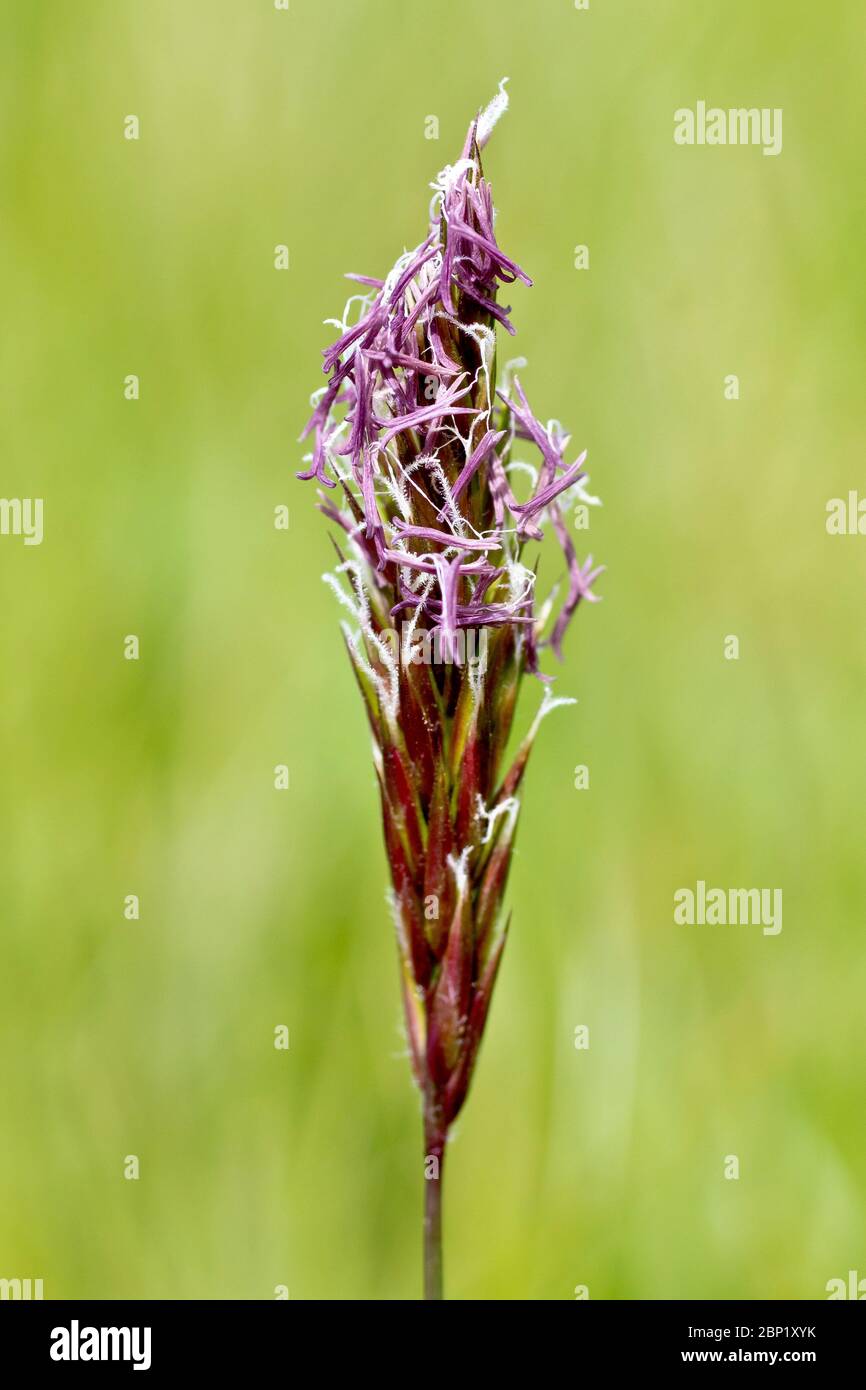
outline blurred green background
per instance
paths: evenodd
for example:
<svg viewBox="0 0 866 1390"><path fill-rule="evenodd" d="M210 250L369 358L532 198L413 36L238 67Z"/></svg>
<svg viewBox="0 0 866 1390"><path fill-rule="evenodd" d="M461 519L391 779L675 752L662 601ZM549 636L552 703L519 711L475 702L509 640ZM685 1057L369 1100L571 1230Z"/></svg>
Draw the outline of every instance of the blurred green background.
<svg viewBox="0 0 866 1390"><path fill-rule="evenodd" d="M536 280L511 294L526 387L540 415L568 422L604 501L582 546L608 565L601 605L580 612L555 689L580 701L545 724L530 772L510 893L515 919L473 1092L448 1156L445 1277L452 1298L572 1299L579 1283L595 1298L822 1298L828 1279L866 1268L863 1006L866 539L827 536L826 500L863 487L864 238L862 72L866 47L861 0L595 1L582 13L569 0L293 1L285 14L269 0L3 0L0 33L0 176L2 180L2 495L45 498L45 543L1 537L0 1277L43 1277L46 1297L273 1298L407 1298L420 1291L421 1138L404 1046L369 739L322 572L331 563L326 524L294 474L304 451L296 442L351 270L380 274L424 234L431 177L458 154L469 119L507 73L512 104L486 152L503 244ZM697 102L784 108L784 149L675 147L672 112ZM696 882L784 889L784 930L674 926L672 892ZM140 636L140 662L122 659L126 634ZM273 790L275 764L290 767L290 791ZM273 529L276 505L291 507L289 532ZM723 659L725 635L740 637L740 661ZM273 269L276 244L289 245L290 271ZM574 269L574 245L590 246L590 270ZM140 117L140 141L122 138L126 115ZM140 375L140 400L123 399L127 374ZM740 1157L740 1181L723 1179L727 1154ZM589 1025L591 1049L574 1050L576 1025ZM141 921L122 915L130 893L140 895ZM586 763L590 790L574 790L574 766ZM289 1052L273 1048L276 1025L290 1028ZM740 400L724 399L727 374L739 374ZM124 1180L127 1154L139 1156L140 1180Z"/></svg>

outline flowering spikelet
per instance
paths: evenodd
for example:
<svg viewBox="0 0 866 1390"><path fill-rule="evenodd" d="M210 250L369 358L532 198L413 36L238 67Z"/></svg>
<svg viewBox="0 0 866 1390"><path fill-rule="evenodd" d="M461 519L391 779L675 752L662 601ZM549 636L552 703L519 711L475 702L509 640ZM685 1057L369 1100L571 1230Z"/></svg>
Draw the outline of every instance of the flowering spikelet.
<svg viewBox="0 0 866 1390"><path fill-rule="evenodd" d="M572 501L595 502L585 491L584 453L568 462L569 438L556 421L540 424L510 363L496 388L496 331L513 332L508 309L499 303L500 286L530 279L497 245L490 187L482 173L481 152L508 100L503 86L488 108L471 124L461 156L434 181L429 233L416 249L402 254L384 280L353 274L365 291L349 299L336 342L324 352L327 380L304 432L313 443L302 478L319 481L321 511L342 530L336 574L325 576L353 616L343 633L371 726L390 872L407 1032L414 1074L424 1100L426 1153L441 1162L447 1134L467 1095L506 935L502 906L519 812L518 792L540 717L556 704L545 684L540 712L509 769L503 765L521 679L527 671L540 677L539 649L549 644L558 656L568 623L600 571L578 560L565 518ZM568 584L538 606L535 569L525 562L526 544L538 541L548 520L563 551Z"/></svg>

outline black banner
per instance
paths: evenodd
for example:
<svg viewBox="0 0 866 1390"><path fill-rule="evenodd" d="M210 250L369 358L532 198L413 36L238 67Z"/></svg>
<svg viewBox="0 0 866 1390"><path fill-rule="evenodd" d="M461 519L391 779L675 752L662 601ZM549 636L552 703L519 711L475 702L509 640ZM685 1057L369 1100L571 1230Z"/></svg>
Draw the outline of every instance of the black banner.
<svg viewBox="0 0 866 1390"><path fill-rule="evenodd" d="M297 1366L309 1325L308 1304L287 1302L19 1302L0 1303L0 1342L6 1372L12 1363L21 1375L34 1371L60 1376L98 1374L100 1368L152 1377L188 1370L221 1377L256 1366ZM850 1373L862 1367L863 1325L860 1315L831 1302L577 1302L549 1329L572 1340L582 1368L615 1372L622 1368L660 1369L714 1365L810 1366L823 1372L844 1368ZM372 1353L371 1326L353 1346L350 1312L346 1335L325 1345L314 1330L308 1347L321 1359L341 1350L348 1359ZM401 1337L392 1321L389 1342L418 1334L418 1324L407 1324ZM330 1304L331 1317L344 1317L345 1303ZM450 1316L441 1308L435 1325Z"/></svg>

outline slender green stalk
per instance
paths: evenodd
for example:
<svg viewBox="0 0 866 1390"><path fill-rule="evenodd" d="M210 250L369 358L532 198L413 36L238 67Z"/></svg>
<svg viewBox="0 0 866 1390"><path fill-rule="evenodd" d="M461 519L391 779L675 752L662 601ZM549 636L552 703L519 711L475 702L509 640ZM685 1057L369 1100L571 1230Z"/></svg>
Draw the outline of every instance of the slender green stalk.
<svg viewBox="0 0 866 1390"><path fill-rule="evenodd" d="M423 1257L424 1275L424 1300L443 1300L442 1213L443 1173L445 1140L440 1117L429 1107L425 1116L424 1225Z"/></svg>
<svg viewBox="0 0 866 1390"><path fill-rule="evenodd" d="M424 1237L424 1300L443 1300L442 1229L441 1225L442 1209L442 1175L440 1170L439 1178L427 1180L425 1184Z"/></svg>

